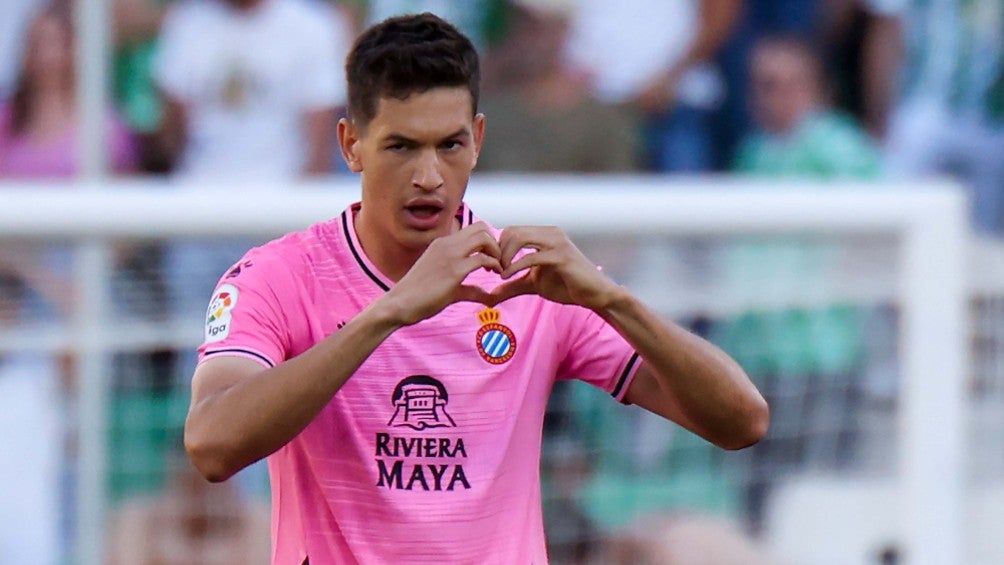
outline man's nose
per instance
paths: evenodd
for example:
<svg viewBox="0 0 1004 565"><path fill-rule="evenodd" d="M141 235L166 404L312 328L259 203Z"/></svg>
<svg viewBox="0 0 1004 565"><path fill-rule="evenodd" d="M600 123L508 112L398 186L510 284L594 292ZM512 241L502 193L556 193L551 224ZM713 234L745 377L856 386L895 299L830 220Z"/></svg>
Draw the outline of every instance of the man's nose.
<svg viewBox="0 0 1004 565"><path fill-rule="evenodd" d="M429 150L422 153L419 158L414 172L412 181L414 186L426 190L434 190L443 185L444 181L443 177L440 171L440 161L439 156L435 150Z"/></svg>

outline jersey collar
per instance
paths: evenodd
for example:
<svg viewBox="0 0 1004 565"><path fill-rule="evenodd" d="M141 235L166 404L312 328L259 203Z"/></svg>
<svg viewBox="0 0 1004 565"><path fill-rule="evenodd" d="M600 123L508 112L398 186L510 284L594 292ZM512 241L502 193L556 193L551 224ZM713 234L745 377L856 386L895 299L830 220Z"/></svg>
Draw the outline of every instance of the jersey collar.
<svg viewBox="0 0 1004 565"><path fill-rule="evenodd" d="M376 267L365 253L359 240L354 224L355 216L361 208L361 202L356 202L343 211L341 218L342 227L346 242L352 255L362 272L380 288L387 292L394 283ZM463 201L458 209L456 217L460 224L461 229L474 222L474 214Z"/></svg>

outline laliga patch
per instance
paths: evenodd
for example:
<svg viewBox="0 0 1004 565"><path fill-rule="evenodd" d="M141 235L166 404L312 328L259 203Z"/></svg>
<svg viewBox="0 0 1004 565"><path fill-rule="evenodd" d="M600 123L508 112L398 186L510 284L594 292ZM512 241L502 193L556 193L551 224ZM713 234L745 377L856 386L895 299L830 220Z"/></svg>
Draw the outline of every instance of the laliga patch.
<svg viewBox="0 0 1004 565"><path fill-rule="evenodd" d="M482 324L476 335L476 348L484 360L492 364L503 364L511 359L516 349L516 339L512 331L507 326L500 324L501 315L499 311L493 308L487 308L478 314L478 319Z"/></svg>
<svg viewBox="0 0 1004 565"><path fill-rule="evenodd" d="M205 335L205 342L216 342L225 339L229 334L231 326L231 312L237 303L239 292L233 284L224 284L218 288L209 305L207 312Z"/></svg>

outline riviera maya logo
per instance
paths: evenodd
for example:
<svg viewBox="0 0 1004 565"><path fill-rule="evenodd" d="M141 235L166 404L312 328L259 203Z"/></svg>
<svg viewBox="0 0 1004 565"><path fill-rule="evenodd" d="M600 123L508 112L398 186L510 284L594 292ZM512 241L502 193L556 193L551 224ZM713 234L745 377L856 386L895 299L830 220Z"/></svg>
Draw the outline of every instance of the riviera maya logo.
<svg viewBox="0 0 1004 565"><path fill-rule="evenodd" d="M217 290L209 304L206 317L205 340L209 342L221 341L228 336L231 324L231 311L236 306L239 294L237 288L230 284L224 284Z"/></svg>
<svg viewBox="0 0 1004 565"><path fill-rule="evenodd" d="M493 308L487 308L478 314L478 319L481 325L476 335L476 348L484 360L492 364L502 364L510 360L516 351L516 339L512 331L507 326L500 324L501 316L499 311Z"/></svg>
<svg viewBox="0 0 1004 565"><path fill-rule="evenodd" d="M416 375L405 378L395 387L392 397L392 402L396 410L387 425L398 427L410 427L417 430L439 427L456 427L455 422L446 411L446 406L448 402L448 394L443 384L439 381L427 375Z"/></svg>
<svg viewBox="0 0 1004 565"><path fill-rule="evenodd" d="M462 465L468 456L463 437L457 436L457 430L443 431L440 437L402 430L403 435L377 431L375 438L375 469L374 478L376 487L402 491L450 491L473 488ZM446 411L449 395L441 382L427 375L412 375L400 381L393 391L392 400L395 411L388 425L395 427L407 427L421 431L430 428L456 428L456 424Z"/></svg>

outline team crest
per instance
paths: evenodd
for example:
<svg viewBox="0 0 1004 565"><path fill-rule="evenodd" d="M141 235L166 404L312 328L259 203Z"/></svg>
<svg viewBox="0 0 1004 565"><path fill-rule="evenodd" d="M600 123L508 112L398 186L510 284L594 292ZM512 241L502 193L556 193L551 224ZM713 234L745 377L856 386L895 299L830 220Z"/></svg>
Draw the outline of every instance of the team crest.
<svg viewBox="0 0 1004 565"><path fill-rule="evenodd" d="M492 364L503 364L511 359L516 349L516 339L512 331L507 326L500 324L501 315L499 311L493 308L487 308L478 314L478 319L482 324L476 335L476 348L484 360Z"/></svg>
<svg viewBox="0 0 1004 565"><path fill-rule="evenodd" d="M238 298L238 290L234 285L224 284L217 290L212 299L207 310L205 333L205 341L210 342L216 342L225 339L229 334L231 323L231 311L236 306Z"/></svg>

